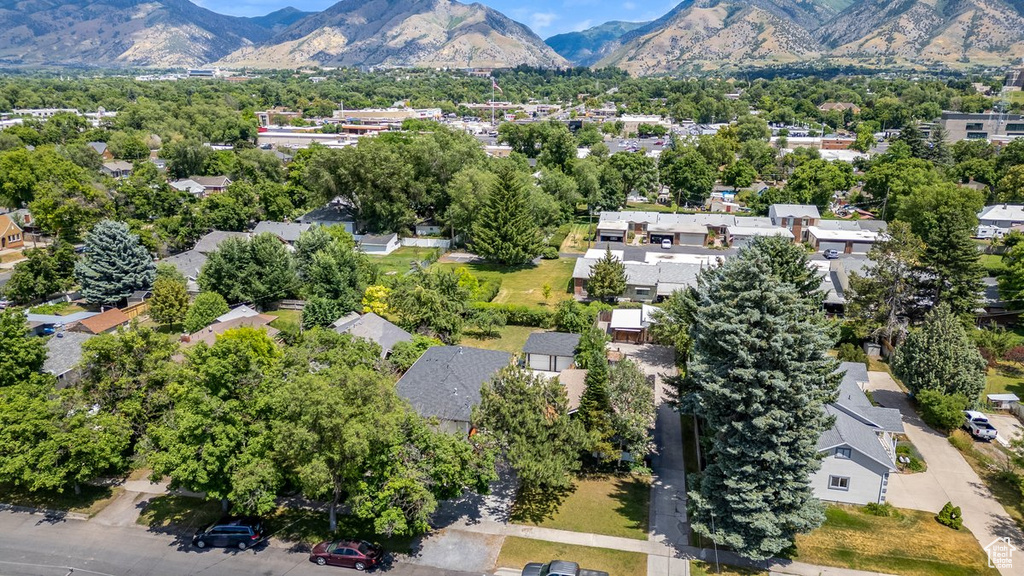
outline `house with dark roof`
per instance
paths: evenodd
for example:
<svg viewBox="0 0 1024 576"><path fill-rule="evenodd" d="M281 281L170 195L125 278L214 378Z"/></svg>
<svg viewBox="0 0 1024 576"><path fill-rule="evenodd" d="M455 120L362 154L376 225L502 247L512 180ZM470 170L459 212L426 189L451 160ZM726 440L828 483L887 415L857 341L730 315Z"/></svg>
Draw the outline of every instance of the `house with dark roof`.
<svg viewBox="0 0 1024 576"><path fill-rule="evenodd" d="M480 401L480 391L484 383L489 381L503 368L509 365L512 357L506 352L480 349L462 346L440 346L427 349L397 383L396 390L399 395L408 401L414 410L423 417L437 419L443 431L469 434L472 410Z"/></svg>
<svg viewBox="0 0 1024 576"><path fill-rule="evenodd" d="M533 370L549 372L561 372L572 367L574 361L575 351L579 343L580 338L579 334L557 332L539 332L530 334L523 348L525 365Z"/></svg>
<svg viewBox="0 0 1024 576"><path fill-rule="evenodd" d="M354 234L355 230L356 220L355 215L351 207L340 201L334 201L325 206L312 210L298 219L300 223L322 226L343 226L349 234Z"/></svg>
<svg viewBox="0 0 1024 576"><path fill-rule="evenodd" d="M112 153L105 142L88 142L87 146L91 148L105 160L113 160L114 158Z"/></svg>
<svg viewBox="0 0 1024 576"><path fill-rule="evenodd" d="M118 160L105 162L101 165L100 170L102 174L115 179L122 179L131 176L133 169L133 165L129 162Z"/></svg>
<svg viewBox="0 0 1024 576"><path fill-rule="evenodd" d="M868 381L867 367L861 363L843 362L840 367L843 374L837 399L823 408L835 423L818 438L817 450L822 456L821 467L811 478L811 486L815 496L824 501L863 505L871 502L885 503L890 473L896 472L896 435L905 433L900 410L873 406L863 390Z"/></svg>
<svg viewBox="0 0 1024 576"><path fill-rule="evenodd" d="M333 324L333 328L336 332L366 339L376 343L381 347L381 358L386 358L397 343L402 342L410 342L414 339L411 334L394 324L374 313L370 312L361 316L354 313L340 319Z"/></svg>
<svg viewBox="0 0 1024 576"><path fill-rule="evenodd" d="M63 388L77 383L81 376L80 364L82 357L82 345L95 336L91 334L71 332L61 330L48 339L46 343L47 356L42 368L44 372L52 374L57 378L57 388Z"/></svg>
<svg viewBox="0 0 1024 576"><path fill-rule="evenodd" d="M359 246L362 251L368 254L383 255L388 255L396 250L401 246L397 232L383 235L364 235L360 240Z"/></svg>
<svg viewBox="0 0 1024 576"><path fill-rule="evenodd" d="M238 238L247 240L251 238L251 234L244 232L237 232L213 230L202 237L198 240L193 250L197 251L204 254L208 254L218 249L219 245L226 240L230 238Z"/></svg>

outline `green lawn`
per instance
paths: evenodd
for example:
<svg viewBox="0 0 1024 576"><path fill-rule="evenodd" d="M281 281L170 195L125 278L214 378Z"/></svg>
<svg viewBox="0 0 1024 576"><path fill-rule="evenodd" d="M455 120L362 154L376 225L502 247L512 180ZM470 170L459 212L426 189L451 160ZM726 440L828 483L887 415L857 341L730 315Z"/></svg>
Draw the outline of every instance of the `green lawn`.
<svg viewBox="0 0 1024 576"><path fill-rule="evenodd" d="M327 512L304 509L281 508L272 516L268 518L268 526L276 538L288 542L299 543L312 546L322 541L341 537L361 539L381 544L389 552L409 553L412 549L416 537L385 537L375 533L372 520L364 520L351 516L339 514L337 530L332 533L329 528L329 517Z"/></svg>
<svg viewBox="0 0 1024 576"><path fill-rule="evenodd" d="M421 262L425 260L438 249L433 248L415 247L410 246L400 248L386 256L368 255L371 261L379 264L384 273L390 273L403 274L411 270L413 262Z"/></svg>
<svg viewBox="0 0 1024 576"><path fill-rule="evenodd" d="M582 568L607 572L613 576L647 576L647 555L638 553L557 543L514 537L506 537L497 561L497 567L520 570L529 562L545 562L555 559L577 562Z"/></svg>
<svg viewBox="0 0 1024 576"><path fill-rule="evenodd" d="M27 507L79 513L93 516L105 507L124 490L120 487L104 487L88 485L80 485L80 494L75 494L74 490L70 487L63 492L49 491L30 492L19 487L7 485L0 485L0 503Z"/></svg>
<svg viewBox="0 0 1024 576"><path fill-rule="evenodd" d="M1019 102L1024 103L1024 91L1015 91L1009 93L1011 102Z"/></svg>
<svg viewBox="0 0 1024 576"><path fill-rule="evenodd" d="M767 576L768 572L753 569L739 568L731 566L721 565L720 570L716 570L715 563L708 563L697 560L690 560L690 572L691 576L707 576L714 575L737 576Z"/></svg>
<svg viewBox="0 0 1024 576"><path fill-rule="evenodd" d="M1003 361L998 363L998 367L988 369L986 380L986 385L983 395L998 393L1013 393L1020 397L1024 397L1024 368L1017 364Z"/></svg>
<svg viewBox="0 0 1024 576"><path fill-rule="evenodd" d="M1001 255L993 254L981 254L980 259L981 264L990 275L997 276L1005 271L1005 265Z"/></svg>
<svg viewBox="0 0 1024 576"><path fill-rule="evenodd" d="M568 235L560 248L560 252L567 253L575 253L584 254L593 240L593 235L590 230L592 225L586 224L573 224Z"/></svg>
<svg viewBox="0 0 1024 576"><path fill-rule="evenodd" d="M460 344L467 346L491 350L499 350L515 354L520 354L526 341L531 333L544 331L539 328L509 325L501 329L500 336L493 338L482 337L471 331L464 334Z"/></svg>
<svg viewBox="0 0 1024 576"><path fill-rule="evenodd" d="M282 309L273 311L266 312L267 315L276 317L277 319L271 322L269 325L279 330L284 329L285 325L289 323L292 323L296 325L301 325L302 314L302 310L294 310Z"/></svg>
<svg viewBox="0 0 1024 576"><path fill-rule="evenodd" d="M808 534L797 536L795 560L815 564L911 576L946 576L997 575L997 570L987 568L987 556L968 529L954 530L938 524L932 513L899 509L899 515L892 517L872 516L855 507L830 506L826 511L826 521L822 527Z"/></svg>
<svg viewBox="0 0 1024 576"><path fill-rule="evenodd" d="M576 259L572 258L560 258L556 260L541 260L540 264L517 268L509 269L485 263L439 263L434 266L452 270L465 267L482 282L493 279L501 279L501 289L493 301L497 303L504 303L543 307L554 307L558 302L572 297L571 278ZM543 285L549 285L551 289L550 299L544 300Z"/></svg>
<svg viewBox="0 0 1024 576"><path fill-rule="evenodd" d="M534 509L518 505L513 512L513 521L569 531L593 533L642 540L647 539L650 486L648 478L633 476L608 476L581 479L577 480L573 490L566 494L555 512L540 518L531 518Z"/></svg>

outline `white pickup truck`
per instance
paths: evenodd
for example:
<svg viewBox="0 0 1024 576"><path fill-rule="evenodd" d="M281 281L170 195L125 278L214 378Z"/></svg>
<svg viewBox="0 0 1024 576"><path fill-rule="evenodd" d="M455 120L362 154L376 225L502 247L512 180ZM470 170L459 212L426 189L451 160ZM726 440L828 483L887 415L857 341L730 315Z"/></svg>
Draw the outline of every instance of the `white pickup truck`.
<svg viewBox="0 0 1024 576"><path fill-rule="evenodd" d="M995 440L998 434L997 430L991 424L985 415L980 412L974 411L964 411L965 419L964 428L970 432L973 437L988 441Z"/></svg>

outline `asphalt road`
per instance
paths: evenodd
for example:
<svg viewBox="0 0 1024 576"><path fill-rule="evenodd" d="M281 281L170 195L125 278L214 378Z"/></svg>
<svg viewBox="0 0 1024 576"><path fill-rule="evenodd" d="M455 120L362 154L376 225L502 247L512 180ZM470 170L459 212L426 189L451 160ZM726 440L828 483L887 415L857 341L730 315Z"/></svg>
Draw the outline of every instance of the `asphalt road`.
<svg viewBox="0 0 1024 576"><path fill-rule="evenodd" d="M308 553L272 546L244 552L224 549L196 550L173 535L152 532L142 527L108 527L77 520L48 521L44 516L0 511L0 576L68 576L72 574L92 576L170 576L206 575L227 576L328 576L334 574L345 576L357 572L343 568L315 566L308 561ZM462 573L399 562L378 573L393 576L481 576L477 573Z"/></svg>

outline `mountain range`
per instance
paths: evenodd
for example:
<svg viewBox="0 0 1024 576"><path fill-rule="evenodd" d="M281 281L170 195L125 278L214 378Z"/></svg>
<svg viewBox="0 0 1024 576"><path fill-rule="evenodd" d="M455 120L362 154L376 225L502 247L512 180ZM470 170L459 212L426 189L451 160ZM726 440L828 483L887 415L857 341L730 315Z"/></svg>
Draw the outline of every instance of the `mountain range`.
<svg viewBox="0 0 1024 576"><path fill-rule="evenodd" d="M249 18L221 15L184 0L0 0L0 65L190 67L213 64L227 67L288 68L307 66L343 66L510 67L520 65L548 67L581 66L617 66L637 75L817 62L884 68L907 66L927 67L1004 66L1024 58L1024 0L684 0L662 18L648 23L609 22L587 30L554 36L543 42L531 29L480 3L465 4L455 0L343 0L321 12L304 12L290 7L259 17Z"/></svg>

